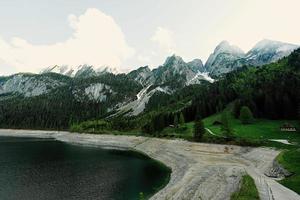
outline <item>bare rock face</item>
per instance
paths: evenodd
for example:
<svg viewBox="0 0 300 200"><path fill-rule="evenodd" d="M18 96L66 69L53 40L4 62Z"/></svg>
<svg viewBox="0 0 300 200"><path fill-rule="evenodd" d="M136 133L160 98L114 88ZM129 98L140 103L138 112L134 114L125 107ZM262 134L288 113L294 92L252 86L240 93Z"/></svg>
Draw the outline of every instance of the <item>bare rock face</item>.
<svg viewBox="0 0 300 200"><path fill-rule="evenodd" d="M64 81L45 75L23 74L15 74L17 75L13 75L6 80L0 83L0 95L3 94L13 94L22 95L26 97L38 96L47 93L53 89L54 89L65 84Z"/></svg>

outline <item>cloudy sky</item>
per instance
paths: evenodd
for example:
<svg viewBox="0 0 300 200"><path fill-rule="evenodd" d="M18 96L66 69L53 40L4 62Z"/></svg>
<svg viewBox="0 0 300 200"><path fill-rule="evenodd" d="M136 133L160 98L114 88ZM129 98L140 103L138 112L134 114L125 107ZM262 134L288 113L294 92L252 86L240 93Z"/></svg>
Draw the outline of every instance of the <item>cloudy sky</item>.
<svg viewBox="0 0 300 200"><path fill-rule="evenodd" d="M300 14L300 0L180 0L176 1L172 0L53 0L0 0L0 76L20 72L37 72L46 67L54 65L72 65L89 64L97 66L111 66L123 72L145 65L155 67L163 63L167 56L175 53L181 56L187 61L200 57L204 62L221 40L227 40L232 44L236 45L247 51L258 41L265 38L292 43L300 44L300 28L299 24Z"/></svg>

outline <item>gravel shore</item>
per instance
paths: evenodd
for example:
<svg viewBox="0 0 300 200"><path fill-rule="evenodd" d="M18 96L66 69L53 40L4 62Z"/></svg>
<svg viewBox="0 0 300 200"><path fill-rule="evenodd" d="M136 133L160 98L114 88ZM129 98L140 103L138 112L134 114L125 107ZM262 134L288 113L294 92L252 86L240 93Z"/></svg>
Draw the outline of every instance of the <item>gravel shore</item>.
<svg viewBox="0 0 300 200"><path fill-rule="evenodd" d="M272 169L273 161L280 152L269 148L254 148L224 145L200 143L195 143L176 139L172 140L155 138L128 136L98 135L51 131L10 130L4 129L0 131L0 136L32 137L47 138L54 138L57 140L76 144L87 145L91 145L103 147L129 149L145 153L152 158L160 161L172 169L170 181L167 185L152 197L153 200L160 199L197 200L195 199L223 200L230 199L231 193L238 189L242 174L247 173L253 177L257 186L261 200L268 200L272 199L277 200L300 200L300 196L296 193L278 183L273 179L265 175L265 172Z"/></svg>

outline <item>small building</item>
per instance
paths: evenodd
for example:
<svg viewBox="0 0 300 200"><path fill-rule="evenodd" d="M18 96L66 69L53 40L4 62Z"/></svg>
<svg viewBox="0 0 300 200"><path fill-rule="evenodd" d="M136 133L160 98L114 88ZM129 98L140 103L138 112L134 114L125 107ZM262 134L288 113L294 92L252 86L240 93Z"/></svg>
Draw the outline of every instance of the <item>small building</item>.
<svg viewBox="0 0 300 200"><path fill-rule="evenodd" d="M283 132L296 132L297 131L296 127L291 124L287 123L283 124L280 128L280 130Z"/></svg>

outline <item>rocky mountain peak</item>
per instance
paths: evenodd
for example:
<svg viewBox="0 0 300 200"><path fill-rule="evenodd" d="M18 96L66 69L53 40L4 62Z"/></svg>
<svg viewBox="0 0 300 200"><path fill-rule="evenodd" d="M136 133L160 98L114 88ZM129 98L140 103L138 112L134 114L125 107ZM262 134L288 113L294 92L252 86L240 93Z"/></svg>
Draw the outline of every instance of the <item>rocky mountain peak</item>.
<svg viewBox="0 0 300 200"><path fill-rule="evenodd" d="M244 54L243 50L242 50L238 47L234 45L231 45L228 41L224 40L225 41L220 42L217 46L214 51L214 54L224 53L228 53L233 54L242 55Z"/></svg>
<svg viewBox="0 0 300 200"><path fill-rule="evenodd" d="M167 57L167 58L164 64L162 65L167 66L172 66L185 63L183 59L179 56L177 56L174 54L171 56Z"/></svg>
<svg viewBox="0 0 300 200"><path fill-rule="evenodd" d="M226 41L222 41L215 49L214 51L209 57L205 64L205 69L212 75L213 75L217 76L221 74L230 72L231 71L237 67L241 66L241 64L239 60L245 56L245 54L239 47L232 45L231 45Z"/></svg>
<svg viewBox="0 0 300 200"><path fill-rule="evenodd" d="M154 79L153 74L151 70L148 66L143 66L145 67L139 67L139 68L128 73L128 77L129 77L135 80L136 81L138 81L141 85L145 86L153 83L154 81Z"/></svg>
<svg viewBox="0 0 300 200"><path fill-rule="evenodd" d="M278 60L283 57L288 55L294 50L300 46L292 44L266 39L264 39L260 41L246 54L246 59L248 64L258 66L277 61Z"/></svg>

